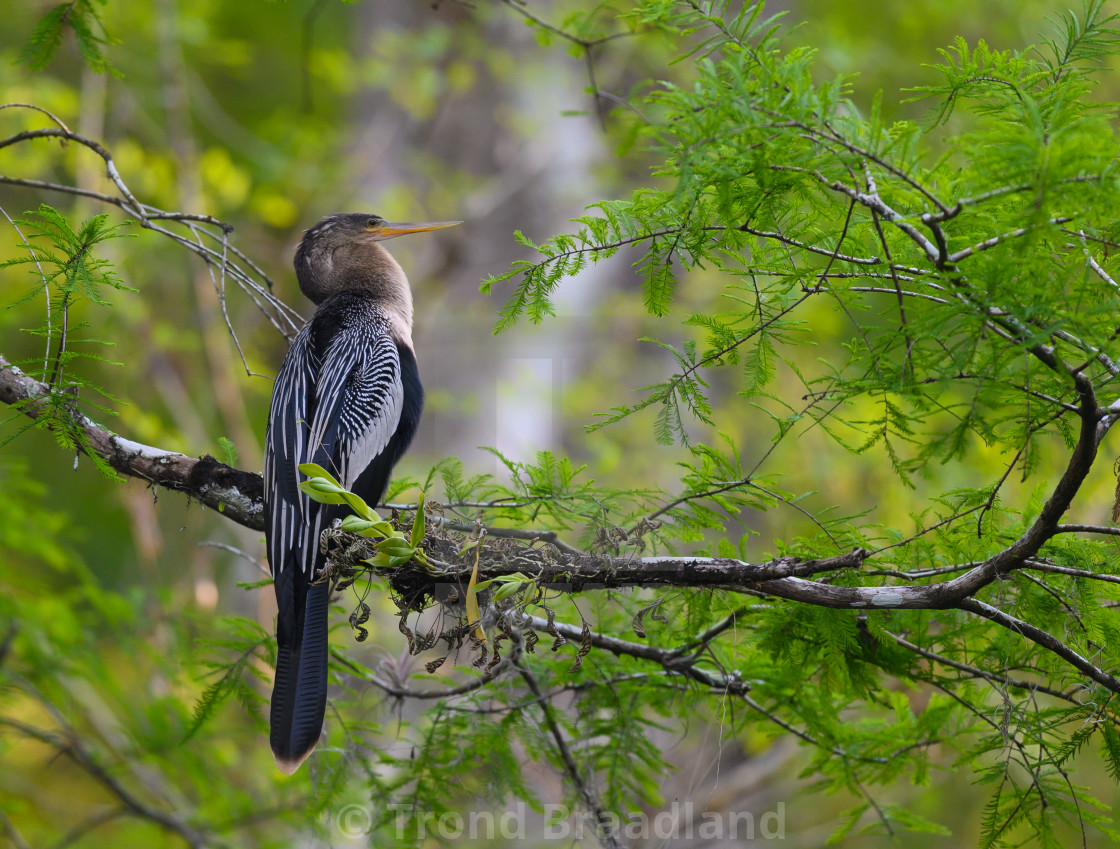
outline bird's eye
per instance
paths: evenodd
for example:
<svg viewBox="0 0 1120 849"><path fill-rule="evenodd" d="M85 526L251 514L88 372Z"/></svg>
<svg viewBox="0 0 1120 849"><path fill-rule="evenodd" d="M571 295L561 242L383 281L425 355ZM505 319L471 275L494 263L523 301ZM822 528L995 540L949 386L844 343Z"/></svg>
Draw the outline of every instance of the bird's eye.
<svg viewBox="0 0 1120 849"><path fill-rule="evenodd" d="M369 228L374 228L378 227L382 223L380 218L375 217L371 217L367 219L366 226Z"/></svg>

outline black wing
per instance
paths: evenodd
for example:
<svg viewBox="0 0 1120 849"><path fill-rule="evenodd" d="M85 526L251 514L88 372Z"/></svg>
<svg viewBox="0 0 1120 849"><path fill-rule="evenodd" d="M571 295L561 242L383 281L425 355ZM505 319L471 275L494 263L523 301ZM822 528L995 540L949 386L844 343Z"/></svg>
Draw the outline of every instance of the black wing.
<svg viewBox="0 0 1120 849"><path fill-rule="evenodd" d="M318 333L315 319L296 339L276 381L266 444L264 475L266 511L272 502L268 517L269 559L274 576L285 570L294 558L310 580L323 560L318 551L320 533L335 516L347 515L349 508L318 504L297 490L300 463L316 463L329 471L351 490L362 473L387 450L400 422L405 396L399 351L384 321L344 326L329 334Z"/></svg>
<svg viewBox="0 0 1120 849"><path fill-rule="evenodd" d="M279 610L277 624L278 655L271 713L271 745L282 771L292 773L313 750L321 734L326 699L328 587L311 584L325 559L319 550L319 534L334 518L348 514L348 506L314 503L298 489L300 463L313 462L333 473L345 487L353 489L367 467L376 467L378 481L365 484L363 498L379 498L396 456L394 439L405 403L400 355L383 316L374 308L344 311L340 317L325 303L296 339L276 380L266 440L264 476L267 547Z"/></svg>

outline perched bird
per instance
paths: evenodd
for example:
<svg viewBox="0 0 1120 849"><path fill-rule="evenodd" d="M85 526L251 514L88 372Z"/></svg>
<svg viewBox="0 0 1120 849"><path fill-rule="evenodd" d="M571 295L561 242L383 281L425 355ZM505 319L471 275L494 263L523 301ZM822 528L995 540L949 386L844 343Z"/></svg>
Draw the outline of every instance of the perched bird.
<svg viewBox="0 0 1120 849"><path fill-rule="evenodd" d="M317 745L323 724L327 682L327 615L329 587L313 584L325 562L319 543L321 531L351 511L346 506L316 503L298 490L300 463L317 463L372 506L383 496L392 468L413 440L424 400L411 337L413 309L411 293L404 271L379 242L396 236L448 227L462 222L390 223L375 215L352 213L327 216L306 232L294 257L300 291L318 306L315 314L296 337L274 384L266 440L264 467L264 504L267 550L278 604L276 673L271 705L271 745L279 770L291 775Z"/></svg>

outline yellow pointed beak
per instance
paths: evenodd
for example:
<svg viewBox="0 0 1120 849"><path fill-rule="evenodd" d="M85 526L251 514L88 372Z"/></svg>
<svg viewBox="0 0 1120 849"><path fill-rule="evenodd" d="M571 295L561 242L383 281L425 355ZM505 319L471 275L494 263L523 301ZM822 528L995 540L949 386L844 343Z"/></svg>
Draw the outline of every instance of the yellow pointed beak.
<svg viewBox="0 0 1120 849"><path fill-rule="evenodd" d="M387 222L377 227L368 230L368 238L377 241L407 234L443 229L459 225L463 221L443 221L441 222L404 223L395 223Z"/></svg>

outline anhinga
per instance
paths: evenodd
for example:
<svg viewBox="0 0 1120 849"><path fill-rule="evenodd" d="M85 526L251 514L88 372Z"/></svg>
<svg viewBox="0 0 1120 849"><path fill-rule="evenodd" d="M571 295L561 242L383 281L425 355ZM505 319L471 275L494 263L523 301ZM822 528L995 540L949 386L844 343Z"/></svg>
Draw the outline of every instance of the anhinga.
<svg viewBox="0 0 1120 849"><path fill-rule="evenodd" d="M279 768L289 775L302 764L319 740L324 717L327 681L327 615L329 587L312 584L326 561L319 544L321 531L350 511L347 506L316 503L298 490L300 463L315 463L332 472L343 485L374 506L385 491L392 468L413 439L424 401L411 339L413 305L408 281L400 266L379 243L394 236L453 226L456 222L394 224L374 215L355 213L328 215L306 232L295 255L295 268L301 292L318 306L314 315L297 336L275 381L269 418L264 463L264 505L267 548L278 606L276 675L271 705L271 745Z"/></svg>

